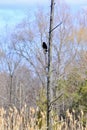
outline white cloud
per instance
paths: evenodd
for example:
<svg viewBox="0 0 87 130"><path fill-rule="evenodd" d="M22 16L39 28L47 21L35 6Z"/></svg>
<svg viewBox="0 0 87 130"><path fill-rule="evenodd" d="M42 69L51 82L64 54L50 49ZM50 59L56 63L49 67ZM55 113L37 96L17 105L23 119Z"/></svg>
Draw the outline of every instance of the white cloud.
<svg viewBox="0 0 87 130"><path fill-rule="evenodd" d="M29 4L29 5L34 4L44 4L48 3L49 0L0 0L0 5L11 5L24 4L24 5Z"/></svg>
<svg viewBox="0 0 87 130"><path fill-rule="evenodd" d="M48 4L49 6L50 2L51 2L51 0L0 0L0 6L5 6L6 7L6 6L25 6L26 4L27 6L32 6L32 5L47 5ZM84 5L87 4L87 0L64 0L67 3L71 5ZM55 0L55 3L57 0ZM60 0L61 1L61 0ZM63 0L62 1L63 1Z"/></svg>
<svg viewBox="0 0 87 130"><path fill-rule="evenodd" d="M44 7L48 7L50 3L50 0L0 0L0 9L3 8L3 9L10 8L12 9L17 8L15 9L19 8L17 9L22 8L34 8L39 6Z"/></svg>
<svg viewBox="0 0 87 130"><path fill-rule="evenodd" d="M83 4L87 4L87 0L65 0L67 3L72 4L77 4L75 5L79 4L77 5Z"/></svg>

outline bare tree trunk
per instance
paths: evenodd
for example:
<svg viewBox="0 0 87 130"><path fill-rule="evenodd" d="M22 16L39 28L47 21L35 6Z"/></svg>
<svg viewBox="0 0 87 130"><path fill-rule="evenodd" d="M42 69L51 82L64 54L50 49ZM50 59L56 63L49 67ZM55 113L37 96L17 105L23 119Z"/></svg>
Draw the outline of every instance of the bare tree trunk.
<svg viewBox="0 0 87 130"><path fill-rule="evenodd" d="M19 93L20 97L20 111L22 107L22 85L20 84L19 92L20 94Z"/></svg>
<svg viewBox="0 0 87 130"><path fill-rule="evenodd" d="M10 84L10 105L12 102L12 83L13 77L14 76L10 75L10 81L11 79Z"/></svg>
<svg viewBox="0 0 87 130"><path fill-rule="evenodd" d="M51 123L50 120L51 120L50 115L50 107L51 95L52 97L51 93L52 89L51 91L51 69L52 55L52 37L53 37L51 29L52 31L53 27L53 23L54 9L54 0L51 0L51 4L50 17L50 22L49 35L49 40L48 53L48 68L47 81L47 130L51 130L51 126L50 128Z"/></svg>

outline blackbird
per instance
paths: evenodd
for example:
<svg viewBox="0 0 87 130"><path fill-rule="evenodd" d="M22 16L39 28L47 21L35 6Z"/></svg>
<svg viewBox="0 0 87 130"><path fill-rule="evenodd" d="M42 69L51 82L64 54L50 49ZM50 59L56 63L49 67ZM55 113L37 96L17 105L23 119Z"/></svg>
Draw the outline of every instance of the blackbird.
<svg viewBox="0 0 87 130"><path fill-rule="evenodd" d="M42 45L42 46L46 54L47 50L47 45L44 41Z"/></svg>

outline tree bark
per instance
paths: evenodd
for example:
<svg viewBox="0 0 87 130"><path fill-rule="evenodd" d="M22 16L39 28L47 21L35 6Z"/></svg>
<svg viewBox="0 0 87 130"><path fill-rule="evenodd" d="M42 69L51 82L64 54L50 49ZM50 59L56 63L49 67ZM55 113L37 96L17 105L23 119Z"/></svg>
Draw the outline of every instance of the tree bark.
<svg viewBox="0 0 87 130"><path fill-rule="evenodd" d="M52 56L52 37L53 39L52 31L51 31L53 28L53 24L54 10L54 0L51 0L51 4L50 17L50 21L49 34L49 40L48 53L48 68L47 81L47 130L51 130L51 124L50 120L51 122L50 113L50 107L51 95L52 97L51 93L52 89L51 91L52 87L51 89L51 70Z"/></svg>

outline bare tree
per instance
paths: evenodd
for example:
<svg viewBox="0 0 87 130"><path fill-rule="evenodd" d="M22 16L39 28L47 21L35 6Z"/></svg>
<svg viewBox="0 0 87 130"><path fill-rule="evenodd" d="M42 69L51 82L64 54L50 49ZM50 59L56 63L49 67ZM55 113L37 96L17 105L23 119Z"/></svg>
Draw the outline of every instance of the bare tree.
<svg viewBox="0 0 87 130"><path fill-rule="evenodd" d="M20 63L21 59L22 58L17 55L16 54L13 49L12 49L10 45L12 44L8 43L7 43L6 47L7 48L3 47L4 46L4 42L3 44L1 47L3 53L2 57L1 62L2 71L6 73L8 76L8 80L7 78L8 81L6 87L7 85L7 93L9 97L9 103L11 104L15 94L15 89L13 85L13 80L16 70ZM10 42L10 38L9 36L9 40Z"/></svg>

